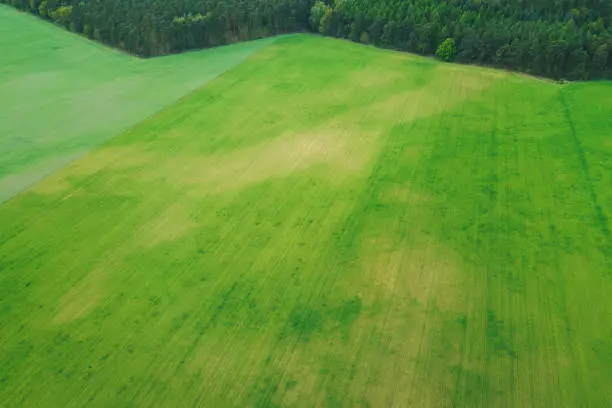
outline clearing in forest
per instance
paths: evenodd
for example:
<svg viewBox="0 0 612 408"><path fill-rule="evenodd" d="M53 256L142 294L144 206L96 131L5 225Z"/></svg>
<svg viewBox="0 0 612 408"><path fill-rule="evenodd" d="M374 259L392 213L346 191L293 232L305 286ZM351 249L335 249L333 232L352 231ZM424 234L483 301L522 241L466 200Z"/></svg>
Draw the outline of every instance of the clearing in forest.
<svg viewBox="0 0 612 408"><path fill-rule="evenodd" d="M499 71L438 63L432 60L315 36L297 35L277 40L228 72L65 167L0 206L0 401L7 405L86 406L311 406L518 407L605 406L612 399L611 230L612 86L606 83L560 85Z"/></svg>

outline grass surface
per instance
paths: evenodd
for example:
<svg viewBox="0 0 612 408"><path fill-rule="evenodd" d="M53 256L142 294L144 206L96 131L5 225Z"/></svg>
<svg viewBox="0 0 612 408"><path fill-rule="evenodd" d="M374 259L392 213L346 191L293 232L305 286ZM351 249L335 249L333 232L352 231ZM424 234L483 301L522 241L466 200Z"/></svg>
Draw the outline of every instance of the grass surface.
<svg viewBox="0 0 612 408"><path fill-rule="evenodd" d="M62 29L28 14L20 12L0 4L0 116L0 203L89 150L142 120L241 62L253 53L275 40L268 39L149 60L141 60L69 33Z"/></svg>
<svg viewBox="0 0 612 408"><path fill-rule="evenodd" d="M612 87L605 83L559 85L497 71L437 63L431 60L318 37L294 36L277 41L228 73L0 206L0 401L7 406L227 406L604 407L612 398L612 303L611 171Z"/></svg>

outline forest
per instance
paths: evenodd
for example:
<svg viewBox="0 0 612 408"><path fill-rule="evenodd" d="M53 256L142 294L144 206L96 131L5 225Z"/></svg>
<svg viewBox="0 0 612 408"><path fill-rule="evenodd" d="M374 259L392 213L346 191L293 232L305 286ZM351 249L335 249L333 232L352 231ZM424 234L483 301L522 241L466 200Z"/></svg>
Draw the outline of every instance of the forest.
<svg viewBox="0 0 612 408"><path fill-rule="evenodd" d="M308 26L308 14L312 3L308 0L65 0L0 0L19 9L25 10L64 26L69 30L140 56L147 57L215 46L274 35L305 30Z"/></svg>
<svg viewBox="0 0 612 408"><path fill-rule="evenodd" d="M556 79L582 80L612 77L612 3L608 0L361 0L312 1L308 0L123 0L0 0L17 8L53 21L72 31L143 57L155 56L292 32L310 31L380 47L438 56L442 60L498 67Z"/></svg>

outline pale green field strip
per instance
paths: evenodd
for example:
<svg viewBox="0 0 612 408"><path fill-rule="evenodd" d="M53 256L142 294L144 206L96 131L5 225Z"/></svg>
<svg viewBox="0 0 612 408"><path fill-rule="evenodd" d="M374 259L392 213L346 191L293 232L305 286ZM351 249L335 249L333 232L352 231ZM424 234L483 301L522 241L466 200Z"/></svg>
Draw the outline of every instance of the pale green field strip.
<svg viewBox="0 0 612 408"><path fill-rule="evenodd" d="M437 63L431 60L313 36L295 36L278 40L239 66L0 206L0 400L6 407L25 406L382 407L584 407L605 407L612 399L612 303L611 174L612 85L605 83L559 85L497 71Z"/></svg>
<svg viewBox="0 0 612 408"><path fill-rule="evenodd" d="M275 40L268 39L147 60L143 60L124 54L78 36L28 14L0 5L0 203L46 175L156 112L243 61L254 53Z"/></svg>

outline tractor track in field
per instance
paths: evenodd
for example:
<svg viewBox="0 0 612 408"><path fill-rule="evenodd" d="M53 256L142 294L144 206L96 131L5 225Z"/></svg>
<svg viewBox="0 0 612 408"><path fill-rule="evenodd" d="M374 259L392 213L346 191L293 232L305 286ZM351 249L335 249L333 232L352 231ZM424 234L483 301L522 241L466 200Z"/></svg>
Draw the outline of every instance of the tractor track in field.
<svg viewBox="0 0 612 408"><path fill-rule="evenodd" d="M612 235L608 226L608 218L601 205L597 194L593 186L593 180L591 175L590 166L584 148L576 130L565 96L566 89L559 90L559 97L565 117L569 126L570 134L574 144L578 158L583 174L585 182L585 186L590 196L597 223L600 230L606 241L606 245L603 252L607 259L608 263L612 264L612 259L610 259L608 254L612 251Z"/></svg>

